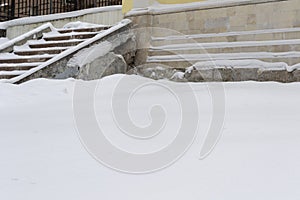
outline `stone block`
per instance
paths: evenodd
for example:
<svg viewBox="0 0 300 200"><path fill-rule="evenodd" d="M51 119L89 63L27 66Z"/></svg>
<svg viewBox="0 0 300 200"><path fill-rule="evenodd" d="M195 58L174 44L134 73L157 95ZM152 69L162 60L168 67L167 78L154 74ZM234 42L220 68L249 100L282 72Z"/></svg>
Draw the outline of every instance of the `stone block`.
<svg viewBox="0 0 300 200"><path fill-rule="evenodd" d="M300 82L300 69L296 69L296 70L292 72L293 76L293 81L298 82Z"/></svg>
<svg viewBox="0 0 300 200"><path fill-rule="evenodd" d="M260 70L258 73L258 81L274 81L286 83L288 82L292 82L293 80L293 73L291 73L285 70Z"/></svg>
<svg viewBox="0 0 300 200"><path fill-rule="evenodd" d="M258 80L258 68L236 68L236 67L232 69L232 77L233 81L248 81L252 80L254 81Z"/></svg>

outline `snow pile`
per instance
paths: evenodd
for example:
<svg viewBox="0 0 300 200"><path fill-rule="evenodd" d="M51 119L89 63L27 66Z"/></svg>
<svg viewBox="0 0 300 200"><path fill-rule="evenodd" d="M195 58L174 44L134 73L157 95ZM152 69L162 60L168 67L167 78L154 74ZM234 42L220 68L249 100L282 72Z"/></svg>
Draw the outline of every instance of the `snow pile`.
<svg viewBox="0 0 300 200"><path fill-rule="evenodd" d="M291 72L294 70L298 68L300 68L300 64L295 64L297 65L290 66L283 62L273 62L275 63L270 62L266 62L258 60L217 60L213 61L209 61L199 62L196 63L192 66L186 69L189 71L193 68L200 69L223 68L257 68L261 70L288 70L286 71Z"/></svg>
<svg viewBox="0 0 300 200"><path fill-rule="evenodd" d="M65 29L72 29L87 28L98 27L103 26L103 27L107 25L102 25L89 23L77 21L78 22L72 22L68 23L62 27Z"/></svg>
<svg viewBox="0 0 300 200"><path fill-rule="evenodd" d="M183 157L170 167L156 173L141 175L122 174L103 166L92 158L82 145L75 130L76 128L73 117L72 102L74 83L82 84L88 88L92 82L75 81L71 79L63 81L39 79L18 86L9 84L0 84L0 119L1 123L0 140L0 191L2 199L17 200L25 199L38 200L68 199L77 200L90 199L155 200L210 199L251 200L256 199L263 200L270 199L274 200L295 199L299 198L300 162L300 136L299 132L300 106L300 83L288 84L247 82L243 83L225 83L226 99L226 119L221 139L210 156L203 160L199 160L199 151L205 134L209 126L212 113L211 98L207 83L169 83L183 93L187 92L180 89L183 84L189 84L195 93L198 105L194 108L200 110L198 133L197 139ZM95 115L107 137L115 144L129 151L134 148L148 146L145 140L136 140L126 136L115 123L111 107L112 97L118 82L126 76L116 75L102 79L95 93ZM175 122L181 111L176 98L167 90L158 86L166 81L158 81L134 92L133 99L129 102L128 111L132 120L139 125L151 123L148 112L152 105L162 105L169 112L168 121ZM179 124L173 122L169 130L153 138L155 147L168 144L164 139L165 135L175 136ZM140 77L130 76L131 81L139 81ZM128 96L120 95L120 101L128 100ZM88 97L82 96L81 103L87 102ZM129 82L123 82L125 89Z"/></svg>
<svg viewBox="0 0 300 200"><path fill-rule="evenodd" d="M77 66L82 67L98 58L103 56L110 52L112 45L110 42L106 41L105 41L101 43L93 46L89 48L84 49L78 53L73 56L68 63L68 66Z"/></svg>

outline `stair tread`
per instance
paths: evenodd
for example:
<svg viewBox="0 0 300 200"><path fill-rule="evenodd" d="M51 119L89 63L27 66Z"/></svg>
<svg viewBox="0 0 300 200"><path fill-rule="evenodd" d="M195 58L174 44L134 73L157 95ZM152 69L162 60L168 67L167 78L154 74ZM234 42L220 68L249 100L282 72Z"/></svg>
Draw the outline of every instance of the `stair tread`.
<svg viewBox="0 0 300 200"><path fill-rule="evenodd" d="M253 41L233 42L221 42L201 43L190 43L178 44L166 45L162 46L150 47L149 51L156 51L173 50L200 49L221 48L244 47L267 46L288 45L299 45L300 43L300 39L293 39L291 40L277 40L257 41Z"/></svg>
<svg viewBox="0 0 300 200"><path fill-rule="evenodd" d="M91 38L98 34L97 32L92 32L94 33L82 34L72 34L66 35L62 34L58 35L44 36L43 39L47 41L58 41L72 39L86 39Z"/></svg>
<svg viewBox="0 0 300 200"><path fill-rule="evenodd" d="M38 51L57 50L65 50L69 48L67 47L54 47L38 48L22 47L23 46L18 47L20 46L15 46L14 48L14 52L27 52L34 51L32 52Z"/></svg>
<svg viewBox="0 0 300 200"><path fill-rule="evenodd" d="M1 62L0 67L0 68L3 67L12 67L10 68L17 67L24 67L33 66L37 66L43 63L41 62L37 62L33 63L12 63L2 64Z"/></svg>
<svg viewBox="0 0 300 200"><path fill-rule="evenodd" d="M174 35L162 37L152 37L153 42L154 41L163 40L172 40L191 39L204 38L217 37L236 36L246 35L250 35L255 34L255 35L259 34L278 33L283 33L300 32L300 28L285 28L283 29L265 29L261 30L245 31L231 32L217 33L197 34L183 35L185 34Z"/></svg>
<svg viewBox="0 0 300 200"><path fill-rule="evenodd" d="M70 29L66 28L58 29L56 30L61 33L74 32L94 32L102 30L105 30L111 27L112 26L93 26L95 27L81 28L68 28Z"/></svg>
<svg viewBox="0 0 300 200"><path fill-rule="evenodd" d="M176 61L203 60L209 60L216 59L220 60L220 59L224 60L233 59L245 59L266 58L300 58L300 52L295 51L293 52L253 52L233 53L228 53L208 54L185 54L171 55L153 56L149 56L147 60L147 62L161 62Z"/></svg>
<svg viewBox="0 0 300 200"><path fill-rule="evenodd" d="M3 75L20 75L25 73L26 72L28 71L26 70L15 70L13 71L0 71L0 76Z"/></svg>

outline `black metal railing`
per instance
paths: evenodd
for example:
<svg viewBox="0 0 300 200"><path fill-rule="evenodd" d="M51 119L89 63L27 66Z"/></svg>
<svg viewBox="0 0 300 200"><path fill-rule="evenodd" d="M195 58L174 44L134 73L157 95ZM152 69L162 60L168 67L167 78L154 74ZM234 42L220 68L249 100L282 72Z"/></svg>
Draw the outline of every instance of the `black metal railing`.
<svg viewBox="0 0 300 200"><path fill-rule="evenodd" d="M123 0L0 0L0 21L4 21L13 19L17 18L33 16L52 14L59 13L67 12L84 9L89 8L108 6L115 5L121 5Z"/></svg>

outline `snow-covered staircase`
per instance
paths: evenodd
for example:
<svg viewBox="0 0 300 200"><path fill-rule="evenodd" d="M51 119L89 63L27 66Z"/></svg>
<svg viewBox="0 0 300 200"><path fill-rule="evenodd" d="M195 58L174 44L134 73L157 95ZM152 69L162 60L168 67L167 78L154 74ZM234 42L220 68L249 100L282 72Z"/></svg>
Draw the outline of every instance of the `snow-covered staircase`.
<svg viewBox="0 0 300 200"><path fill-rule="evenodd" d="M200 34L186 35L176 34L164 36L153 36L148 54L147 63L160 63L175 68L185 68L190 66L195 63L203 61L230 60L247 60L251 59L269 62L284 62L290 65L294 65L300 62L300 28L288 28L284 29L277 29L257 30L251 31L231 32L204 34Z"/></svg>
<svg viewBox="0 0 300 200"><path fill-rule="evenodd" d="M67 26L61 29L56 29L52 27L50 32L44 32L40 38L34 37L33 39L29 39L24 42L25 36L21 36L19 40L12 45L12 49L8 52L3 51L8 45L1 45L5 47L5 48L0 49L0 69L0 80L14 83L19 80L12 80L16 78L16 77L20 77L25 74L29 74L30 70L39 68L44 66L46 62L52 59L54 62L64 56L63 54L68 50L70 50L68 55L79 50L85 46L83 45L79 48L77 48L81 43L86 42L86 46L92 43L98 38L96 37L101 38L101 34L106 35L105 31L110 33L114 30L108 30L112 28L111 26L97 25L92 25L88 24L90 25L86 27L81 27ZM22 39L23 40L22 45L18 45Z"/></svg>

